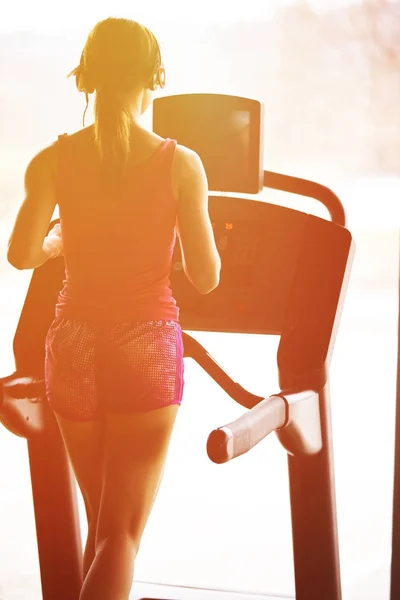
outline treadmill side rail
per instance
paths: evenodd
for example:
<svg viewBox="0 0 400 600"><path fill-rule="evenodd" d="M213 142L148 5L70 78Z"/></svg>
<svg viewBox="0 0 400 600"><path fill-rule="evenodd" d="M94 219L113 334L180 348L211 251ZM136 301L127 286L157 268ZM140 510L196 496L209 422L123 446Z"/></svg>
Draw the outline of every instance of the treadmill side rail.
<svg viewBox="0 0 400 600"><path fill-rule="evenodd" d="M322 440L319 405L319 394L311 390L289 394L278 393L265 399L234 421L211 432L207 442L207 452L210 460L218 464L227 462L249 451L267 436L274 431L284 448L293 456L317 454L322 448Z"/></svg>

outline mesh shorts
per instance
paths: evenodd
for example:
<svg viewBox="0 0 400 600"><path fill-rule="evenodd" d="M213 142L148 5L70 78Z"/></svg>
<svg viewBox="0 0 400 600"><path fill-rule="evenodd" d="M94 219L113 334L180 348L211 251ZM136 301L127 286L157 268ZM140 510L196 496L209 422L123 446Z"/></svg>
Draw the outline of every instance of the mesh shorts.
<svg viewBox="0 0 400 600"><path fill-rule="evenodd" d="M183 392L183 347L181 327L178 322L165 320L94 324L56 317L50 326L45 343L45 378L47 401L54 412L65 418L76 421L97 420L111 413L137 413L181 403Z"/></svg>

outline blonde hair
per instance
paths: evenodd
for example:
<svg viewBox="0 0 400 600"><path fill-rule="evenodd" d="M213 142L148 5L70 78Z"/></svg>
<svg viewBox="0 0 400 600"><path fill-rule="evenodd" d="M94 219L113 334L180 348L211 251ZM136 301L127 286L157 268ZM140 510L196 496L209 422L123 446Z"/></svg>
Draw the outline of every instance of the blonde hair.
<svg viewBox="0 0 400 600"><path fill-rule="evenodd" d="M131 148L131 141L130 137L132 121L130 110L131 94L142 85L154 89L160 83L158 73L162 63L159 45L153 33L143 25L128 19L111 17L97 23L89 34L81 55L80 64L66 76L75 76L77 89L86 94L86 106L83 116L83 127L90 94L96 92L94 108L95 118L95 141L100 157L106 168L111 167L123 168L126 164Z"/></svg>

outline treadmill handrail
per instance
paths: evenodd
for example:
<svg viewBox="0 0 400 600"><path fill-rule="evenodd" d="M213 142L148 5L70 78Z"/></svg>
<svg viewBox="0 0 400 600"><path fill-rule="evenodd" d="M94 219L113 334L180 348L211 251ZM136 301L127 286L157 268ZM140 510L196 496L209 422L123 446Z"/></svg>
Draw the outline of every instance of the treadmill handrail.
<svg viewBox="0 0 400 600"><path fill-rule="evenodd" d="M43 401L45 397L45 383L43 379L39 379L35 377L15 372L8 376L0 378L0 422L11 432L18 436L28 439L28 440L38 435L45 433L45 421L43 413Z"/></svg>
<svg viewBox="0 0 400 600"><path fill-rule="evenodd" d="M234 421L211 432L207 441L207 452L210 460L220 465L249 451L271 433L275 430L279 440L288 453L295 456L318 454L322 448L322 436L319 406L319 394L313 390L306 390L298 392L274 394L265 399Z"/></svg>
<svg viewBox="0 0 400 600"><path fill-rule="evenodd" d="M278 396L272 396L263 400L258 404L239 418L232 422L211 432L207 441L207 453L211 461L217 464L222 464L247 452L261 441L268 435L277 429L284 426L287 421L288 415L287 406L284 400Z"/></svg>
<svg viewBox="0 0 400 600"><path fill-rule="evenodd" d="M263 176L264 187L316 199L326 207L330 215L332 222L343 227L346 227L346 217L343 205L337 195L329 188L313 181L270 171L264 171L264 178Z"/></svg>

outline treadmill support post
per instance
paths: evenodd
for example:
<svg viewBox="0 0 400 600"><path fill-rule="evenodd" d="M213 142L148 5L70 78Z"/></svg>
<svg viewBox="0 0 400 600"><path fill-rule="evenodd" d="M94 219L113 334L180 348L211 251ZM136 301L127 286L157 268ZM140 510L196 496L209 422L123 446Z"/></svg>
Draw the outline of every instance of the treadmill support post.
<svg viewBox="0 0 400 600"><path fill-rule="evenodd" d="M78 600L82 584L82 548L78 509L76 484L56 421L48 410L45 432L28 440L28 445L30 469L41 577L43 600Z"/></svg>
<svg viewBox="0 0 400 600"><path fill-rule="evenodd" d="M336 510L333 453L329 390L327 382L319 394L319 403L321 422L322 448L319 454L288 456L289 477L295 574L296 596L297 600L342 600Z"/></svg>

